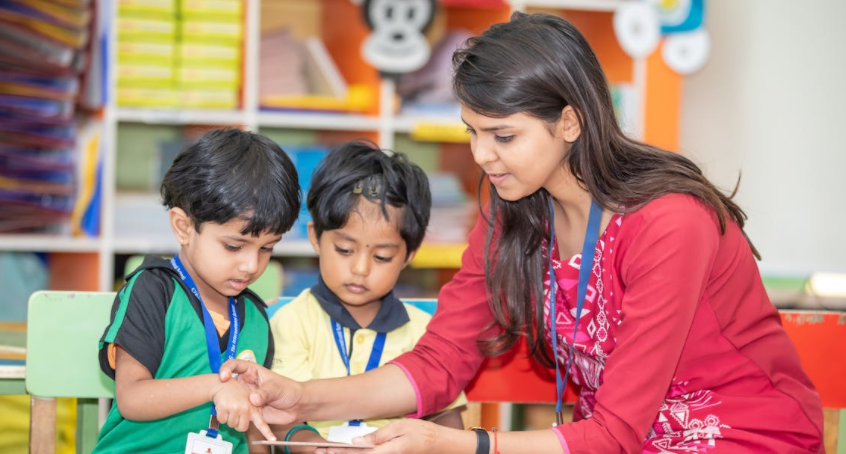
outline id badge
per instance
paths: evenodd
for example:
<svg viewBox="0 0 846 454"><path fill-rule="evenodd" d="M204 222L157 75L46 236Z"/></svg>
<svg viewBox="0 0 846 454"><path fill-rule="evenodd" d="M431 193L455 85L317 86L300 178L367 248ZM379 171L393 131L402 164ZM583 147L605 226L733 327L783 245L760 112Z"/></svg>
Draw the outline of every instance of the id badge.
<svg viewBox="0 0 846 454"><path fill-rule="evenodd" d="M354 426L349 425L349 422L345 422L343 425L330 427L327 440L331 442L345 443L352 444L352 439L356 437L367 435L376 431L377 427L369 427L365 422L360 422L358 426L352 425Z"/></svg>
<svg viewBox="0 0 846 454"><path fill-rule="evenodd" d="M187 439L185 454L231 454L233 450L233 446L230 442L223 440L219 433L216 438L207 437L207 430L202 430L198 433L189 433Z"/></svg>

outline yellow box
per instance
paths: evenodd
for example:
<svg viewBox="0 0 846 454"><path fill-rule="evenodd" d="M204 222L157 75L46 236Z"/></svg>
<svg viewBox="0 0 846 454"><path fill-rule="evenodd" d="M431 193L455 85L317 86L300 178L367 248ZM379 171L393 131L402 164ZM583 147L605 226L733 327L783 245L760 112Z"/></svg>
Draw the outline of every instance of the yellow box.
<svg viewBox="0 0 846 454"><path fill-rule="evenodd" d="M140 86L155 87L172 86L175 79L174 68L172 65L143 64L137 63L119 63L116 66L116 73L119 86Z"/></svg>
<svg viewBox="0 0 846 454"><path fill-rule="evenodd" d="M353 84L348 87L347 96L343 98L321 95L273 95L262 97L258 103L263 107L272 108L329 111L363 112L370 108L376 100L375 91L369 86L362 84Z"/></svg>
<svg viewBox="0 0 846 454"><path fill-rule="evenodd" d="M190 89L202 88L213 89L239 89L241 81L241 73L240 68L220 68L204 66L188 65L181 65L177 68L176 79L179 87Z"/></svg>
<svg viewBox="0 0 846 454"><path fill-rule="evenodd" d="M177 44L177 54L180 62L187 65L202 65L218 67L228 67L241 69L242 51L241 46L223 45L206 44L194 42L182 42Z"/></svg>
<svg viewBox="0 0 846 454"><path fill-rule="evenodd" d="M152 18L174 18L177 10L175 0L119 0L118 7L118 12L119 16L130 16Z"/></svg>
<svg viewBox="0 0 846 454"><path fill-rule="evenodd" d="M175 19L158 19L135 17L118 17L117 23L118 35L118 41L125 41L160 42L174 42L177 28Z"/></svg>
<svg viewBox="0 0 846 454"><path fill-rule="evenodd" d="M206 21L182 20L179 24L179 33L180 39L184 42L196 42L205 44L241 45L243 38L243 25L241 21Z"/></svg>
<svg viewBox="0 0 846 454"><path fill-rule="evenodd" d="M121 87L119 86L116 91L116 100L118 105L124 107L158 107L171 108L178 106L178 92L172 88L153 88Z"/></svg>
<svg viewBox="0 0 846 454"><path fill-rule="evenodd" d="M242 20L243 16L243 0L182 0L179 9L180 16L184 19L215 20Z"/></svg>
<svg viewBox="0 0 846 454"><path fill-rule="evenodd" d="M410 264L412 268L460 268L462 255L467 246L466 244L429 243L424 242L413 259Z"/></svg>
<svg viewBox="0 0 846 454"><path fill-rule="evenodd" d="M229 89L216 90L212 89L186 89L182 88L179 92L180 100L180 106L186 108L205 108L228 109L233 109L237 108L239 101L239 90Z"/></svg>
<svg viewBox="0 0 846 454"><path fill-rule="evenodd" d="M414 124L410 133L410 137L414 140L418 141L464 143L470 143L470 135L467 131L466 125L457 122L449 124L420 121Z"/></svg>
<svg viewBox="0 0 846 454"><path fill-rule="evenodd" d="M117 61L120 63L136 63L145 64L174 65L176 61L176 45L172 42L151 42L129 41L119 41L117 45Z"/></svg>

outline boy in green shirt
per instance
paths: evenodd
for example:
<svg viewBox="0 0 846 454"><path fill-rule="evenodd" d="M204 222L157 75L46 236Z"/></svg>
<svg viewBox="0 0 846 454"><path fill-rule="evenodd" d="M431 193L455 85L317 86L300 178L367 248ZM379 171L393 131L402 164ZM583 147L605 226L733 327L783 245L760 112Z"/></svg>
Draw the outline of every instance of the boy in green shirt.
<svg viewBox="0 0 846 454"><path fill-rule="evenodd" d="M180 251L172 260L150 257L132 274L115 299L111 320L100 343L101 369L115 380L115 401L93 452L208 452L250 452L247 439L274 438L258 411L247 402L248 390L235 381L221 383L217 375L221 362L234 357L270 364L273 357L273 342L263 301L246 287L264 272L274 246L295 222L302 201L295 167L280 147L265 137L235 129L219 129L208 133L177 156L164 179L161 192Z"/></svg>

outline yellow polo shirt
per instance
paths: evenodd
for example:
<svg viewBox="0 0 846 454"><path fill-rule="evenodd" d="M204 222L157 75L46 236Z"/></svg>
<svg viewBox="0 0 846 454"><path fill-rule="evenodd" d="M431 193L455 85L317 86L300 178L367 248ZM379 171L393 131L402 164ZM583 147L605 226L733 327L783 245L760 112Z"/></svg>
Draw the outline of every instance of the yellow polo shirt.
<svg viewBox="0 0 846 454"><path fill-rule="evenodd" d="M348 374L334 339L330 316L308 288L292 301L278 310L270 320L275 346L272 371L298 381L342 377ZM408 316L409 321L387 332L384 348L379 365L383 365L401 354L411 350L424 333L431 317L428 313L408 304L400 303ZM365 371L378 332L371 329L361 328L355 331L352 341L352 353L350 357L350 374L359 374ZM345 421L308 422L317 429L324 438L328 437L329 428ZM368 426L382 428L394 419L365 420ZM467 404L466 398L463 393L447 408L453 408ZM349 350L350 338L350 329L344 326L344 337Z"/></svg>

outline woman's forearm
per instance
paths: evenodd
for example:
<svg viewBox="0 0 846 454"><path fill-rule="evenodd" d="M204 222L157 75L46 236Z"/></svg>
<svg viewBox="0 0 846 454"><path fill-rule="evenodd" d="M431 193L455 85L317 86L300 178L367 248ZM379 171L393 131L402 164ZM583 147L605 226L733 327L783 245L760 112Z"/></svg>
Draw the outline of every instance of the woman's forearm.
<svg viewBox="0 0 846 454"><path fill-rule="evenodd" d="M426 453L433 452L443 454L466 454L478 451L479 435L473 431L461 430L440 426L431 422L414 419L400 419L366 436L353 440L353 443L377 445L377 452L406 453ZM554 454L563 452L562 441L554 431L548 429L519 432L495 432L488 430L483 438L487 439L488 450L480 449L487 454L506 454L533 453L537 452ZM317 449L317 454L326 454L329 450ZM344 453L349 453L353 450L340 450Z"/></svg>
<svg viewBox="0 0 846 454"><path fill-rule="evenodd" d="M305 420L370 419L396 417L415 412L417 408L417 396L411 383L403 371L396 365L388 364L363 374L333 379L312 380L303 384L303 393L299 404L301 417Z"/></svg>
<svg viewBox="0 0 846 454"><path fill-rule="evenodd" d="M511 454L532 453L536 452L554 454L563 452L562 445L554 430L543 430L504 432L495 432L487 430L490 454ZM446 454L465 454L475 452L478 442L478 436L474 431L450 429L438 429L424 426L418 429L422 432L416 435L422 436L421 444L425 446L431 439L432 443L428 451Z"/></svg>

